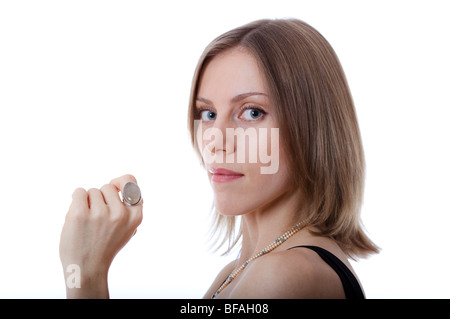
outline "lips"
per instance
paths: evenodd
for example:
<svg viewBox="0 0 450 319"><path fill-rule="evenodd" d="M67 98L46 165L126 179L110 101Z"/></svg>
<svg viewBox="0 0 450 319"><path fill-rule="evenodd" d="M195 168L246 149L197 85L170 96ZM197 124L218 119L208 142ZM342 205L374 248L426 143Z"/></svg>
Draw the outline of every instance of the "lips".
<svg viewBox="0 0 450 319"><path fill-rule="evenodd" d="M209 171L212 175L211 180L212 182L221 183L229 182L240 178L244 176L243 174L229 170L222 168L210 168Z"/></svg>

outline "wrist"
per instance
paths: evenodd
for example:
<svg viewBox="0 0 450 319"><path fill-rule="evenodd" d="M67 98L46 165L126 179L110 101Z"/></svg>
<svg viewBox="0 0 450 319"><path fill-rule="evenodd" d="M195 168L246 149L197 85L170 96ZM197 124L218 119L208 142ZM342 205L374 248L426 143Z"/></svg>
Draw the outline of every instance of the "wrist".
<svg viewBox="0 0 450 319"><path fill-rule="evenodd" d="M92 274L83 274L79 267L76 265L70 265L66 268L71 270L65 274L66 293L67 299L105 299L109 298L108 281L107 279L108 273L107 271L103 272L99 272Z"/></svg>

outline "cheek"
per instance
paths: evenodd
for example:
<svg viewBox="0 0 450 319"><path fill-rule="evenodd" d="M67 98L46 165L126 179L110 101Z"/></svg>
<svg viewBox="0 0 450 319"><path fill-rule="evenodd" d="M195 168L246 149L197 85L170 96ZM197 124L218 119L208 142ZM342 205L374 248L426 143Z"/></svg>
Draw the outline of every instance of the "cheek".
<svg viewBox="0 0 450 319"><path fill-rule="evenodd" d="M281 157L281 151L279 133L279 128L272 127L270 128L260 128L258 136L258 161L261 166L260 169L260 173L264 175L273 175L277 174L280 167L280 163L284 161Z"/></svg>
<svg viewBox="0 0 450 319"><path fill-rule="evenodd" d="M279 128L272 127L266 128L268 127L252 128L253 127L242 130L237 130L235 134L237 143L236 144L235 154L238 163L245 163L252 164L256 163L260 165L260 174L276 174L279 168L280 162L280 149ZM227 141L231 138L232 144L234 136L227 134Z"/></svg>
<svg viewBox="0 0 450 319"><path fill-rule="evenodd" d="M196 145L200 154L204 164L220 163L224 163L223 154L221 156L217 156L217 150L224 150L224 135L220 129L215 127L211 124L202 124L201 122L196 131Z"/></svg>

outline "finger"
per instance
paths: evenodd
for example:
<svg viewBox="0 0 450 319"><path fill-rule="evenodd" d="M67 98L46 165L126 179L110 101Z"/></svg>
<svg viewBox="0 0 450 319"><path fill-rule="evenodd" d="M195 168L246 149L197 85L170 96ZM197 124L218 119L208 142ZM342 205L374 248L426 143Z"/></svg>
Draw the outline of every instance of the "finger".
<svg viewBox="0 0 450 319"><path fill-rule="evenodd" d="M111 184L115 186L118 190L122 191L125 184L129 182L133 182L137 184L137 180L136 179L133 175L127 174L112 180L110 183Z"/></svg>
<svg viewBox="0 0 450 319"><path fill-rule="evenodd" d="M92 188L88 190L88 201L91 211L97 212L101 212L105 208L105 204L106 204L103 196L100 190L95 188Z"/></svg>
<svg viewBox="0 0 450 319"><path fill-rule="evenodd" d="M104 199L107 205L118 205L122 204L121 200L118 193L118 190L114 185L110 184L105 184L101 189Z"/></svg>
<svg viewBox="0 0 450 319"><path fill-rule="evenodd" d="M81 188L78 188L73 192L72 197L72 202L70 206L69 211L74 212L85 212L89 210L88 197L88 195L85 189Z"/></svg>

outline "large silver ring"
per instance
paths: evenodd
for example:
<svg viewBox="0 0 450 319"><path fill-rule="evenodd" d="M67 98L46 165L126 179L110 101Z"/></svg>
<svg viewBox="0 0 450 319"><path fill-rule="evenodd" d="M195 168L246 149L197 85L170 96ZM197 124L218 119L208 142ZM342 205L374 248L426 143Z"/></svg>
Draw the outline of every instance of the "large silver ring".
<svg viewBox="0 0 450 319"><path fill-rule="evenodd" d="M135 206L141 203L142 200L140 188L139 187L136 183L132 182L128 182L123 188L122 193L123 201L126 205L131 206Z"/></svg>

